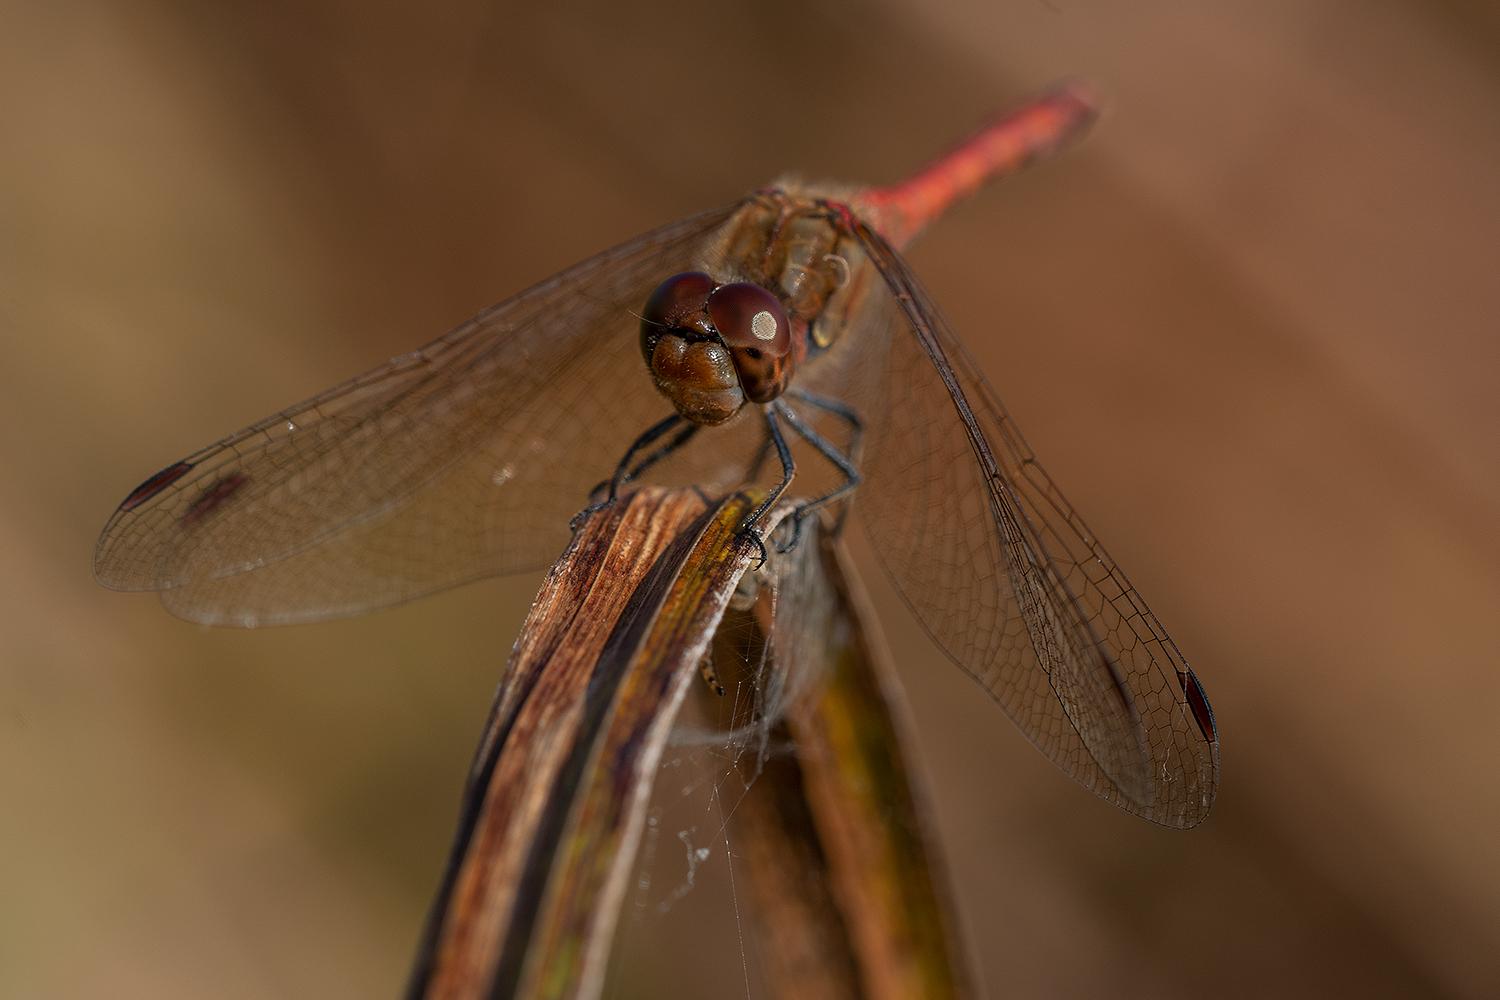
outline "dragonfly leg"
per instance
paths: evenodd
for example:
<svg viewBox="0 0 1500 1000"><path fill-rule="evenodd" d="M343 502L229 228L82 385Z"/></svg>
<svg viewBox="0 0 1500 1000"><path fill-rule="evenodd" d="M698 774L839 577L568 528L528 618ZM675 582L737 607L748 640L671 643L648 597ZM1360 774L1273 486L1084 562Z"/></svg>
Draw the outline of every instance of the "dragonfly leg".
<svg viewBox="0 0 1500 1000"><path fill-rule="evenodd" d="M687 423L673 438L643 459L619 481L620 485L634 480L656 463L668 457L688 442L702 429L700 425Z"/></svg>
<svg viewBox="0 0 1500 1000"><path fill-rule="evenodd" d="M675 413L646 430L633 442L620 461L611 479L597 484L590 492L591 496L607 485L608 493L604 500L591 504L572 519L570 528L575 529L590 515L613 504L617 498L619 488L637 476L651 465L670 454L689 440L698 428L692 424L644 459L632 469L631 462L635 455L681 423L684 419Z"/></svg>
<svg viewBox="0 0 1500 1000"><path fill-rule="evenodd" d="M807 391L795 386L788 390L787 395L840 418L849 425L850 432L848 450L844 454L857 471L862 465L864 438L863 421L852 407L836 399ZM832 537L837 537L841 532L849 511L849 506L846 502L840 507L837 519L830 533Z"/></svg>
<svg viewBox="0 0 1500 1000"><path fill-rule="evenodd" d="M845 475L846 481L840 486L824 496L801 505L793 512L793 537L781 551L790 551L797 544L804 518L820 508L842 500L857 488L862 479L854 459L845 454L805 422L783 400L777 400L771 404L793 429L832 463ZM853 439L851 450L857 452L860 444L861 428L852 412L845 413L829 408L833 412L850 420ZM841 512L838 527L842 528L843 516Z"/></svg>
<svg viewBox="0 0 1500 1000"><path fill-rule="evenodd" d="M780 500L790 486L795 473L796 466L777 419L777 408L774 402L763 407L770 439L775 446L783 471L783 478L769 493L765 499L745 518L739 531L753 542L760 552L758 567L764 564L768 555L762 538L755 526L759 519Z"/></svg>
<svg viewBox="0 0 1500 1000"><path fill-rule="evenodd" d="M841 418L850 426L850 440L847 455L856 467L862 464L863 437L864 433L863 421L852 407L836 399L807 391L795 386L788 389L786 395Z"/></svg>

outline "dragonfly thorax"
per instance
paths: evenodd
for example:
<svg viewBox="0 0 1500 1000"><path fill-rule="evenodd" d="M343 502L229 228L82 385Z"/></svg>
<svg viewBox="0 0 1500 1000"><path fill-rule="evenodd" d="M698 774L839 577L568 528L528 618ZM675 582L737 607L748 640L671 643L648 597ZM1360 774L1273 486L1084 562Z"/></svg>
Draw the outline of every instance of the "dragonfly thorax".
<svg viewBox="0 0 1500 1000"><path fill-rule="evenodd" d="M643 309L640 340L642 352L659 390L669 398L682 417L696 424L715 425L730 419L746 402L765 403L778 398L790 383L796 362L787 312L775 295L758 285L746 282L719 284L706 273L694 271L675 275L659 285Z"/></svg>

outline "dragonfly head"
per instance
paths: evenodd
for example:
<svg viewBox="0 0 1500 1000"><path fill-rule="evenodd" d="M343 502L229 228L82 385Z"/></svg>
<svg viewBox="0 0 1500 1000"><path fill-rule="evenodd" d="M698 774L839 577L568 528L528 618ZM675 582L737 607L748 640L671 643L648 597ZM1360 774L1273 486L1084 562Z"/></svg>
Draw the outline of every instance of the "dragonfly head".
<svg viewBox="0 0 1500 1000"><path fill-rule="evenodd" d="M784 307L774 294L759 285L742 282L719 284L704 272L686 272L667 279L650 295L642 314L641 349L659 390L671 400L681 416L692 422L709 426L727 421L747 402L766 403L778 397L789 386L795 365L790 323Z"/></svg>

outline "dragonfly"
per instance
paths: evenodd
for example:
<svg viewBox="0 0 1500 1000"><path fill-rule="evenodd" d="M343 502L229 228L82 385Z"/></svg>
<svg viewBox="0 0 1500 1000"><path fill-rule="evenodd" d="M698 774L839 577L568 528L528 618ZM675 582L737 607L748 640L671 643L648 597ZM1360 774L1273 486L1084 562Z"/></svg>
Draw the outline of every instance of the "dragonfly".
<svg viewBox="0 0 1500 1000"><path fill-rule="evenodd" d="M783 469L777 497L796 472L786 436L808 441L837 472L840 484L798 511L838 502L855 510L888 577L938 647L982 686L1044 755L1102 798L1166 827L1190 828L1203 820L1216 795L1220 762L1214 716L1203 688L1166 631L1040 465L976 363L900 252L947 208L991 179L1060 150L1091 125L1098 105L1081 85L1062 85L1026 101L905 181L879 188L784 179L730 203L668 224L593 256L489 309L429 345L279 413L161 470L127 495L96 545L95 576L110 589L157 591L171 613L196 622L250 627L330 619L386 607L482 578L544 568L567 546L578 512L607 502L629 483L650 479L725 493L746 486L774 452ZM838 443L815 428L819 420L842 428Z"/></svg>

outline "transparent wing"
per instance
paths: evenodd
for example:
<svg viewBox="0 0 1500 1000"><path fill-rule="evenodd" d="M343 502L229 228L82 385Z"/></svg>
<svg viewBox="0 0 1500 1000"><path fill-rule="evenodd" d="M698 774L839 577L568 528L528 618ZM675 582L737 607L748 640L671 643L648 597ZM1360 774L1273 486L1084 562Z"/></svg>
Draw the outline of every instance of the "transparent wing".
<svg viewBox="0 0 1500 1000"><path fill-rule="evenodd" d="M981 683L1042 752L1088 788L1127 810L1169 827L1188 828L1203 820L1217 792L1218 750L1209 703L1181 655L1142 600L1037 462L972 358L901 257L882 238L860 225L858 239L888 286L889 358L866 454L865 480L856 503L884 566L929 633L959 666Z"/></svg>
<svg viewBox="0 0 1500 1000"><path fill-rule="evenodd" d="M131 494L107 524L96 549L95 574L115 589L158 590L173 614L204 623L249 625L321 620L390 605L485 576L548 566L570 539L569 522L639 433L672 410L655 391L639 352L637 312L662 277L690 268L704 238L733 214L738 203L684 219L599 254L496 306L426 347L244 430L159 473ZM707 484L735 485L759 441L753 432L696 440L657 472Z"/></svg>

